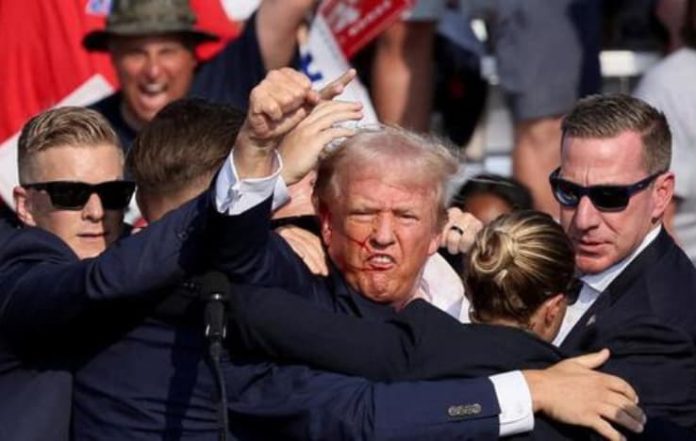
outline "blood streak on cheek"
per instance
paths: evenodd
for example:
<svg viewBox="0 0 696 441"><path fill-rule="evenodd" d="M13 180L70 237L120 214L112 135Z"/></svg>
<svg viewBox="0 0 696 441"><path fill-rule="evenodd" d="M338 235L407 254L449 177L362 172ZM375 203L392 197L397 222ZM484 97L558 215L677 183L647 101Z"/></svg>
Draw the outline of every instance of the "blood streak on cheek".
<svg viewBox="0 0 696 441"><path fill-rule="evenodd" d="M335 231L338 233L354 244L355 244L359 247L361 251L368 253L369 251L368 243L369 239L369 235L364 238L363 240L359 240L346 234L341 231ZM355 265L345 260L344 256L339 256L340 262L337 262L341 267L355 271L368 271L371 269L366 266L361 266Z"/></svg>

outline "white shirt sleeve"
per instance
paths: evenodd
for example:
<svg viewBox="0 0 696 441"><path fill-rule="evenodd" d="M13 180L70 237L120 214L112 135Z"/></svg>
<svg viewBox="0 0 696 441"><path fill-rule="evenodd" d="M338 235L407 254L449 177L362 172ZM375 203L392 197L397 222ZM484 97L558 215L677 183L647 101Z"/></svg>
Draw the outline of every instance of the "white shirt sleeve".
<svg viewBox="0 0 696 441"><path fill-rule="evenodd" d="M501 411L499 416L500 434L501 437L527 432L533 430L534 426L534 416L531 395L527 384L520 370L494 375L489 377L494 386L495 391Z"/></svg>
<svg viewBox="0 0 696 441"><path fill-rule="evenodd" d="M284 182L279 176L282 169L282 159L276 151L275 161L276 165L275 170L272 174L266 177L240 180L233 162L233 157L231 153L223 165L217 177L215 185L215 201L217 210L221 213L225 213L229 215L236 215L244 212L254 207L273 195L273 210L278 208L289 200L287 188Z"/></svg>

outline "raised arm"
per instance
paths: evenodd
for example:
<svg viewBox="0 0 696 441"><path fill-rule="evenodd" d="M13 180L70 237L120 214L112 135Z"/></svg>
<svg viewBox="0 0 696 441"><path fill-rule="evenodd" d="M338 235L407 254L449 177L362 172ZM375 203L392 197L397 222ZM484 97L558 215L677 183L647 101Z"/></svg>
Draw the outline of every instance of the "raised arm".
<svg viewBox="0 0 696 441"><path fill-rule="evenodd" d="M270 206L262 202L278 197L277 184L281 175L283 183L294 184L313 169L324 145L337 137L350 135L352 131L334 125L343 121L359 119L362 115L360 104L325 100L336 93L355 75L349 71L327 90L316 92L311 90L309 80L298 72L286 68L271 73L251 94L247 120L241 130L230 158L223 167L216 181L216 197L218 210L234 215L237 227L227 230L231 240L223 240L229 246L216 249L219 268L231 276L248 283L257 283L262 279L267 284L282 281L289 283L297 279L298 269L294 264L287 266L287 259L297 260L287 254L287 247L278 244L277 237L269 229ZM283 158L281 169L278 158Z"/></svg>
<svg viewBox="0 0 696 441"><path fill-rule="evenodd" d="M230 343L236 348L285 361L305 363L315 367L380 381L391 381L417 379L422 380L451 377L471 377L487 375L522 368L542 368L560 360L561 356L553 347L521 331L506 327L462 324L443 312L421 300L412 301L394 320L375 321L325 310L301 297L280 289L266 289L249 286L234 286L229 301Z"/></svg>
<svg viewBox="0 0 696 441"><path fill-rule="evenodd" d="M209 192L169 214L140 233L119 240L96 258L81 260L57 237L43 230L32 228L17 230L4 242L0 251L0 328L4 336L14 341L39 339L63 331L94 304L119 299L150 296L160 288L176 283L204 263L207 234L213 232L207 228L207 219L212 209Z"/></svg>

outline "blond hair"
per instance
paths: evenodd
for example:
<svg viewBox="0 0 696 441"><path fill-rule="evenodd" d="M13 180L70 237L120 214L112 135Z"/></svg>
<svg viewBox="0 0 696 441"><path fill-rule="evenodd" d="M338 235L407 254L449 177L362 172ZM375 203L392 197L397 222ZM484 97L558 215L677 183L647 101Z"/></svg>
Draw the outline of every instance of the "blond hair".
<svg viewBox="0 0 696 441"><path fill-rule="evenodd" d="M531 210L520 210L499 217L480 231L469 254L465 271L465 283L472 310L472 317L477 321L486 322L496 319L508 319L527 326L531 316L546 299L567 290L574 278L574 254L572 245L561 227L547 214Z"/></svg>
<svg viewBox="0 0 696 441"><path fill-rule="evenodd" d="M61 107L45 111L31 118L23 127L19 137L17 146L19 178L21 183L28 183L29 163L32 157L40 152L51 148L64 146L81 147L91 147L103 145L112 145L122 152L118 138L108 121L97 111L81 107Z"/></svg>

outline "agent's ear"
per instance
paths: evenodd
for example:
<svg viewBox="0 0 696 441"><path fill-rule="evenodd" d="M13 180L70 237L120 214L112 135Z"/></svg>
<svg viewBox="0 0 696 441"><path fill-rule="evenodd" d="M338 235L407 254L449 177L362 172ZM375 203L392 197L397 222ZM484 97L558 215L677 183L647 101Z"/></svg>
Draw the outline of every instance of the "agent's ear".
<svg viewBox="0 0 696 441"><path fill-rule="evenodd" d="M30 194L24 187L19 186L15 186L13 190L13 197L15 204L17 216L24 225L31 226L36 226L33 214L34 208L34 204Z"/></svg>
<svg viewBox="0 0 696 441"><path fill-rule="evenodd" d="M544 301L535 312L530 319L530 327L533 332L541 338L547 341L553 341L559 329L564 317L567 306L566 298L561 292Z"/></svg>
<svg viewBox="0 0 696 441"><path fill-rule="evenodd" d="M545 323L548 325L552 324L558 321L558 317L561 316L561 320L565 312L567 305L566 299L563 293L559 293L554 296L547 299L543 304L546 308L546 313L544 319Z"/></svg>
<svg viewBox="0 0 696 441"><path fill-rule="evenodd" d="M654 185L653 193L654 207L651 215L654 221L662 218L669 205L673 198L675 185L675 176L673 172L668 172L656 178Z"/></svg>

